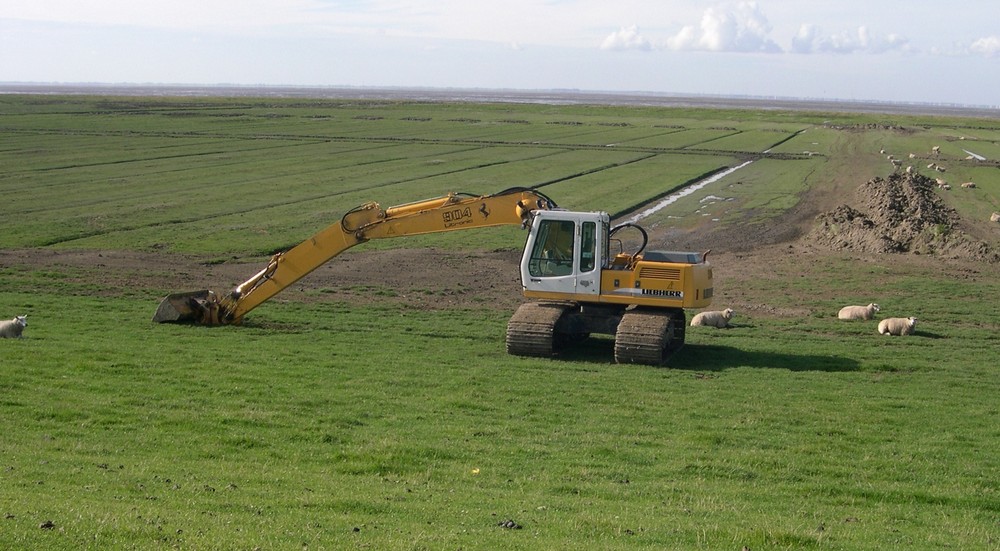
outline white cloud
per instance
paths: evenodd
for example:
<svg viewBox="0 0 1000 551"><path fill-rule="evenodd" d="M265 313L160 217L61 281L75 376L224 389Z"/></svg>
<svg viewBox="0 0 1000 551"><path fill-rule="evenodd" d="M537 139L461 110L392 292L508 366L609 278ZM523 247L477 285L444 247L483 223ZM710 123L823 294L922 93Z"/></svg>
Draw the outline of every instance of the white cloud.
<svg viewBox="0 0 1000 551"><path fill-rule="evenodd" d="M907 51L912 50L908 39L898 34L878 35L873 34L865 25L852 32L843 31L837 34L825 35L820 27L810 24L803 24L797 34L793 37L791 51L797 53L837 53L841 54L858 53L883 53L891 51Z"/></svg>
<svg viewBox="0 0 1000 551"><path fill-rule="evenodd" d="M666 40L666 47L672 50L698 50L718 52L780 52L781 48L767 36L773 29L755 1L744 1L739 3L714 6L705 10L698 28L689 24Z"/></svg>
<svg viewBox="0 0 1000 551"><path fill-rule="evenodd" d="M600 47L603 50L652 50L652 44L639 33L637 25L632 25L628 27L623 27L605 38Z"/></svg>
<svg viewBox="0 0 1000 551"><path fill-rule="evenodd" d="M972 53L981 54L990 57L995 57L1000 56L1000 36L994 35L981 38L972 43L969 49Z"/></svg>
<svg viewBox="0 0 1000 551"><path fill-rule="evenodd" d="M810 53L815 49L815 45L822 40L820 28L814 25L808 24L804 24L800 26L799 30L792 40L791 51L797 53Z"/></svg>

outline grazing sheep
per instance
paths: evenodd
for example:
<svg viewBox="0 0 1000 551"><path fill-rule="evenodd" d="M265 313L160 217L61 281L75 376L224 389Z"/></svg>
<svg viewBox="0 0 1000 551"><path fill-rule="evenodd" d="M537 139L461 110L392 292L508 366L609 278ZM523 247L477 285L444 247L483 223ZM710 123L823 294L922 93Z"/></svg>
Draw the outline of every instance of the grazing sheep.
<svg viewBox="0 0 1000 551"><path fill-rule="evenodd" d="M0 338L21 338L24 327L27 325L26 319L26 315L17 316L11 320L0 322Z"/></svg>
<svg viewBox="0 0 1000 551"><path fill-rule="evenodd" d="M838 318L844 320L871 320L874 316L874 314L880 311L879 305L875 303L871 303L866 306L844 306L838 313Z"/></svg>
<svg viewBox="0 0 1000 551"><path fill-rule="evenodd" d="M917 318L913 317L907 318L886 318L879 322L878 329L878 333L884 335L892 335L896 336L909 335L913 334L915 330L915 326L917 322Z"/></svg>
<svg viewBox="0 0 1000 551"><path fill-rule="evenodd" d="M994 212L991 214L990 221L993 222L1000 222L1000 213Z"/></svg>
<svg viewBox="0 0 1000 551"><path fill-rule="evenodd" d="M971 182L965 182L961 184L962 189L963 188L975 188L976 184L975 183L970 181Z"/></svg>
<svg viewBox="0 0 1000 551"><path fill-rule="evenodd" d="M940 146L933 146L932 149L932 153L935 155L939 155L940 153Z"/></svg>
<svg viewBox="0 0 1000 551"><path fill-rule="evenodd" d="M928 169L933 169L936 167L936 163L932 163L934 162L930 163L927 166Z"/></svg>
<svg viewBox="0 0 1000 551"><path fill-rule="evenodd" d="M722 311L707 311L699 313L692 318L689 326L710 326L718 328L724 328L728 327L728 323L732 319L734 312L730 307Z"/></svg>
<svg viewBox="0 0 1000 551"><path fill-rule="evenodd" d="M941 172L946 172L946 168L940 165L936 165L934 168L936 171Z"/></svg>

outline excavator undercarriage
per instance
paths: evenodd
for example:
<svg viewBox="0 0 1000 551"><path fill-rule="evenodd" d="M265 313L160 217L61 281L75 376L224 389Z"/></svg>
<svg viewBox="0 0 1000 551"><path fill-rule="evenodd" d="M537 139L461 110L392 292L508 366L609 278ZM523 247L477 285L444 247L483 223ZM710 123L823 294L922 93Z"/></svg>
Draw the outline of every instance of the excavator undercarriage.
<svg viewBox="0 0 1000 551"><path fill-rule="evenodd" d="M661 365L684 344L686 317L682 309L654 309L650 308L584 304L554 301L529 302L520 306L507 324L506 349L509 354L523 356L550 357L595 333L615 336L615 359L617 363L635 363L651 365Z"/></svg>

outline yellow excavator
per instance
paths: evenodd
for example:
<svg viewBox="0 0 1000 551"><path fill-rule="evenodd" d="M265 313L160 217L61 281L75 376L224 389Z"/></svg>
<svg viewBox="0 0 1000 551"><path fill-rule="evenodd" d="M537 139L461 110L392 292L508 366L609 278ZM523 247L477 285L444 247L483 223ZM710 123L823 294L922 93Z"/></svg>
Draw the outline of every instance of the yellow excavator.
<svg viewBox="0 0 1000 551"><path fill-rule="evenodd" d="M188 322L209 325L239 324L247 313L347 249L372 239L399 237L501 225L517 224L529 230L520 265L523 296L533 301L521 305L507 324L506 352L521 356L553 356L594 333L615 335L614 350L616 362L660 365L683 344L686 324L684 309L709 307L713 293L712 267L706 259L708 252L645 251L649 235L637 224L610 225L610 216L604 212L577 212L560 209L549 197L534 189L512 188L495 194L482 196L453 193L444 196L387 208L372 201L349 211L339 220L291 249L274 255L263 269L222 296L208 290L171 294L163 299L153 317L154 322ZM626 252L622 231L639 236Z"/></svg>

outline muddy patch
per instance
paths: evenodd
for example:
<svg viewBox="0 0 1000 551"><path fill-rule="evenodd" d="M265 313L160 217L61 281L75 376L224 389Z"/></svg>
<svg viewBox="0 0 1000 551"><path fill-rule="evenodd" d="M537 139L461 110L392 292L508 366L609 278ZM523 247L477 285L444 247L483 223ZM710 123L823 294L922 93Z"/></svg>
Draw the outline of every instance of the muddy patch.
<svg viewBox="0 0 1000 551"><path fill-rule="evenodd" d="M987 244L972 237L961 229L963 222L955 210L947 206L935 193L936 181L919 174L894 173L886 178L876 177L858 187L850 204L843 204L818 216L816 226L805 238L810 244L831 250L846 250L876 254L918 254L990 262L1000 262L1000 254Z"/></svg>

